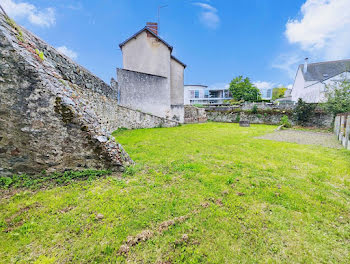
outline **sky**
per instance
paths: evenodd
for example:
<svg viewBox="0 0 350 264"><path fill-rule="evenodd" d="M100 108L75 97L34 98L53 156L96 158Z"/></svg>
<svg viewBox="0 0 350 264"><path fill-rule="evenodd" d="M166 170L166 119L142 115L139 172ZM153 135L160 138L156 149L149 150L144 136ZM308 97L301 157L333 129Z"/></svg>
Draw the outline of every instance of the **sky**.
<svg viewBox="0 0 350 264"><path fill-rule="evenodd" d="M197 0L74 0L0 0L0 4L14 20L101 78L109 84L111 77L116 78L116 67L122 67L122 56L119 44L145 26L146 22L157 22L157 11L159 6L164 6L160 12L160 36L174 47L173 55L188 65L185 71L185 84L202 84L214 87L224 87L235 77L241 75L248 77L260 88L283 86L291 87L299 64L303 63L306 56L312 62L350 58L350 0Z"/></svg>

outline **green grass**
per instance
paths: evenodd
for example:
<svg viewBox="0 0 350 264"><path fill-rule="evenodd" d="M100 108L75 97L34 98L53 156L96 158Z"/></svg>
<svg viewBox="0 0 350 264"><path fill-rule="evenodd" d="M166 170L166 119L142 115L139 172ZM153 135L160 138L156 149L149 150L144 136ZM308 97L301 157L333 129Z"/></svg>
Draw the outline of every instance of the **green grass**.
<svg viewBox="0 0 350 264"><path fill-rule="evenodd" d="M135 130L120 130L114 134L138 165L127 169L121 178L109 176L91 181L83 181L39 191L20 191L8 198L3 198L0 203L0 263L124 263L156 263L161 261L171 263L350 263L350 151L255 139L254 137L273 131L276 126L254 125L248 128L242 128L235 124L208 123L178 127ZM128 236L134 236L147 229L155 231L153 238L131 247L128 256L120 256L117 252ZM156 232L160 223L186 214L190 217L185 221L174 225L164 232ZM188 234L188 241L180 240L184 234ZM97 219L96 214L103 214L103 219ZM208 207L202 207L201 203L207 203Z"/></svg>

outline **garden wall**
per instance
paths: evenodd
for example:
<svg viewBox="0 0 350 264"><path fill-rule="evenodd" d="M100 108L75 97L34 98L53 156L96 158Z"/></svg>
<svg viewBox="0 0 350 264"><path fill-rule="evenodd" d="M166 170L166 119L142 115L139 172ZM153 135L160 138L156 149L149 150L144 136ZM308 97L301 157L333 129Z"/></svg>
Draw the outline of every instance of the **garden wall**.
<svg viewBox="0 0 350 264"><path fill-rule="evenodd" d="M204 108L200 108L193 106L189 105L185 105L184 110L184 122L187 123L203 123L207 122L207 117L206 112Z"/></svg>
<svg viewBox="0 0 350 264"><path fill-rule="evenodd" d="M341 142L344 147L345 148L350 150L350 113L345 113L341 114L338 114L335 119L334 124L334 132L337 137L337 139Z"/></svg>
<svg viewBox="0 0 350 264"><path fill-rule="evenodd" d="M287 115L292 125L297 125L293 111L295 106L287 105L278 106L274 105L269 106L265 105L263 109L258 108L255 114L252 110L252 106L239 107L235 106L221 107L209 107L205 108L208 120L216 122L238 122L241 120L249 121L253 124L267 124L276 125L280 124L281 118L285 115ZM303 125L308 127L331 128L332 126L333 117L331 114L325 113L322 111L315 111L312 117Z"/></svg>
<svg viewBox="0 0 350 264"><path fill-rule="evenodd" d="M15 173L37 173L43 170L50 172L70 169L74 170L87 168L121 170L132 162L129 156L110 134L114 130L120 127L131 128L139 128L163 126L177 126L177 122L144 113L125 107L118 106L116 84L113 88L29 32L6 19L0 12L0 175L9 175Z"/></svg>

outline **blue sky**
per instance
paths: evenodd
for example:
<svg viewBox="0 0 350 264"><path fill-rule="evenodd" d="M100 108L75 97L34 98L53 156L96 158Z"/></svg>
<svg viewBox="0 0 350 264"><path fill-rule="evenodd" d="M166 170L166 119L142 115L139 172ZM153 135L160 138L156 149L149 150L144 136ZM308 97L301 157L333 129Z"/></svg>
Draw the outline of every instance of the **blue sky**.
<svg viewBox="0 0 350 264"><path fill-rule="evenodd" d="M213 86L222 86L238 75L247 76L259 86L264 87L292 84L297 67L308 56L311 62L346 58L350 57L350 12L343 12L350 9L350 0L236 0L232 1L216 0L203 0L199 1L179 0L89 0L82 1L54 0L0 0L3 7L17 22L30 30L53 46L66 53L79 63L109 83L111 77L116 77L116 67L122 67L122 57L118 44L143 27L147 21L157 21L157 7L161 5L169 5L161 10L160 36L174 47L173 54L189 66L185 69L185 84L205 84Z"/></svg>

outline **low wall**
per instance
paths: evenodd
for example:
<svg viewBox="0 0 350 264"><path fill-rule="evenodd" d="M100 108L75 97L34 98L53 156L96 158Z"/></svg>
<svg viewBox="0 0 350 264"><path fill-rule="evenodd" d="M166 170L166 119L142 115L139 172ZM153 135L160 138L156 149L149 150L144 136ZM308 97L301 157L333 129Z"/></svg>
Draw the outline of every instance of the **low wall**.
<svg viewBox="0 0 350 264"><path fill-rule="evenodd" d="M243 110L242 108L234 107L211 107L205 108L206 113L208 120L216 122L224 122L237 123L241 120L245 120L251 123L256 124L267 124L276 125L280 124L281 118L285 115L287 115L292 125L297 125L294 114L292 108L285 109L283 105L282 109L277 106L271 106L270 108L258 109L256 113L253 113L252 108L248 110ZM327 128L332 128L333 115L325 113L321 111L316 111L307 123L304 124L304 126L312 127Z"/></svg>
<svg viewBox="0 0 350 264"><path fill-rule="evenodd" d="M187 123L202 123L207 122L207 117L206 112L204 108L200 108L193 106L189 105L185 105L184 110L184 122Z"/></svg>
<svg viewBox="0 0 350 264"><path fill-rule="evenodd" d="M342 114L338 114L335 119L334 124L334 132L338 139L342 144L344 147L345 148L350 150L350 113L344 113Z"/></svg>

